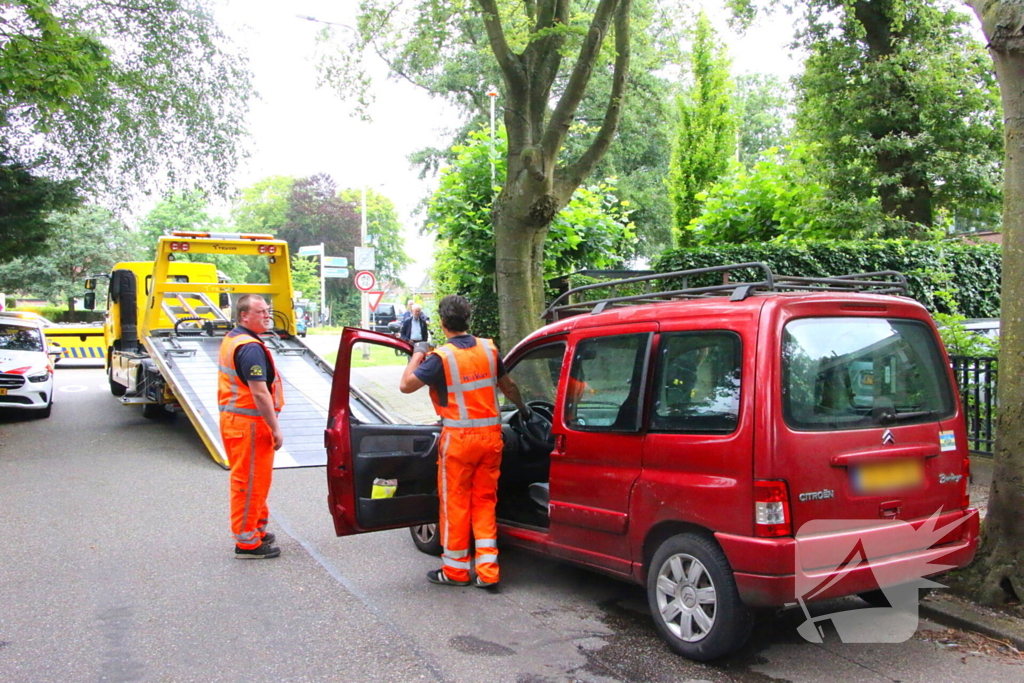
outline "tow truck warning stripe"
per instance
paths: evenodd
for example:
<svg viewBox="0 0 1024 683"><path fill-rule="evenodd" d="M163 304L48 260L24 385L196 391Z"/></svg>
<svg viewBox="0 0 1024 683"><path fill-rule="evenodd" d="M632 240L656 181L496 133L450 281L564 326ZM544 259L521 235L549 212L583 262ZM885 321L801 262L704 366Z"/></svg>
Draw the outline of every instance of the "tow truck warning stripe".
<svg viewBox="0 0 1024 683"><path fill-rule="evenodd" d="M101 359L105 358L104 350L100 347L69 347L63 349L62 358L94 358Z"/></svg>

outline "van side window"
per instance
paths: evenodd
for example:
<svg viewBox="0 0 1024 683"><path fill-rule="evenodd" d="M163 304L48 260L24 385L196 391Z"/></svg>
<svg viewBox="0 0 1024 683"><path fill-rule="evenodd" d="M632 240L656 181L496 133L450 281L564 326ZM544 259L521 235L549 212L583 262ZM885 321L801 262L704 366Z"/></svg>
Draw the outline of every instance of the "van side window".
<svg viewBox="0 0 1024 683"><path fill-rule="evenodd" d="M554 407L560 373L562 368L566 345L564 341L561 341L533 349L520 358L513 367L508 370L509 376L517 383L523 402L541 402ZM512 410L516 406L501 394L501 410Z"/></svg>
<svg viewBox="0 0 1024 683"><path fill-rule="evenodd" d="M738 420L740 401L741 344L738 335L732 332L710 331L665 334L661 336L653 407L650 420L650 430L660 432L728 433L735 430Z"/></svg>
<svg viewBox="0 0 1024 683"><path fill-rule="evenodd" d="M571 428L589 431L637 431L639 427L650 335L644 333L594 338L579 342L576 347L566 388L565 411L565 423Z"/></svg>

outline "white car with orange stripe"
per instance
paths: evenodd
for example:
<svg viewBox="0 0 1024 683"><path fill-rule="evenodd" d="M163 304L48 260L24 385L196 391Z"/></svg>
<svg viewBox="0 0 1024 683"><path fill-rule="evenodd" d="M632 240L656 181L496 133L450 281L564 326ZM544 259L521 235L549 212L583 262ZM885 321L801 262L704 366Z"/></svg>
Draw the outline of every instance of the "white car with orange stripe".
<svg viewBox="0 0 1024 683"><path fill-rule="evenodd" d="M50 416L53 402L53 384L54 364L48 352L47 344L38 321L5 316L0 318L0 409L13 408L33 411L34 416L45 418Z"/></svg>

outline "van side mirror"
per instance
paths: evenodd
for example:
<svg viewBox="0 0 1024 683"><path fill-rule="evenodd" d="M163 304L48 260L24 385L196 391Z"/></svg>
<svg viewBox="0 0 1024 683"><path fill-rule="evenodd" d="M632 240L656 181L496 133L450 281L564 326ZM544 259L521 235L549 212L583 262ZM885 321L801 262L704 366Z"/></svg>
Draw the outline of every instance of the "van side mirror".
<svg viewBox="0 0 1024 683"><path fill-rule="evenodd" d="M96 289L96 278L89 278L85 280L84 286L86 290L93 291Z"/></svg>
<svg viewBox="0 0 1024 683"><path fill-rule="evenodd" d="M85 294L83 298L83 305L85 309L91 311L95 310L96 294L93 290Z"/></svg>
<svg viewBox="0 0 1024 683"><path fill-rule="evenodd" d="M222 309L226 309L231 307L230 295L225 292L219 293L219 307Z"/></svg>

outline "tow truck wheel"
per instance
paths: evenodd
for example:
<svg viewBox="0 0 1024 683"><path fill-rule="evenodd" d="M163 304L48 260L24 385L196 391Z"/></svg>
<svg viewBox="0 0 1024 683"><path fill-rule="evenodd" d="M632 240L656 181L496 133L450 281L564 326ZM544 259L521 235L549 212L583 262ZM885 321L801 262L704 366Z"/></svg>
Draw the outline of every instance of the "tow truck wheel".
<svg viewBox="0 0 1024 683"><path fill-rule="evenodd" d="M164 405L152 403L148 403L142 405L142 413L144 418L151 419L165 419L173 416L175 414L165 409Z"/></svg>
<svg viewBox="0 0 1024 683"><path fill-rule="evenodd" d="M126 387L119 383L115 382L112 376L112 360L110 351L108 348L107 357L107 374L111 392L113 396L118 397L124 396L126 392Z"/></svg>

